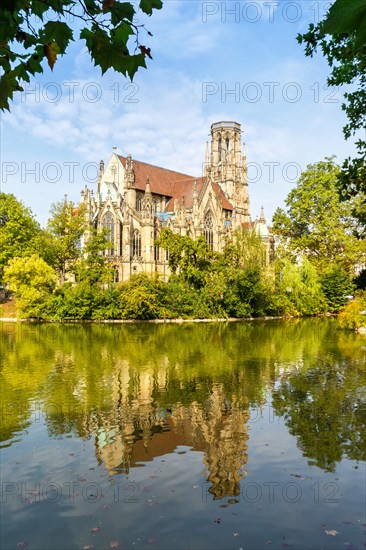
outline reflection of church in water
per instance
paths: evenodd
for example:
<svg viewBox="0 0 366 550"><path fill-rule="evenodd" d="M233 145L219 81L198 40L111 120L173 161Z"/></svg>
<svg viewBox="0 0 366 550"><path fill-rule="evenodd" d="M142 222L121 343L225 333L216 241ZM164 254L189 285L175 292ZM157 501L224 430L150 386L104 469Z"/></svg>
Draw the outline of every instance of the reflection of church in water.
<svg viewBox="0 0 366 550"><path fill-rule="evenodd" d="M201 403L194 401L188 404L179 403L160 408L154 402L153 395L157 390L157 386L164 389L168 381L164 369L157 375L150 370L132 374L128 364L124 361L116 371L111 399L113 409L88 419L85 429L95 434L97 458L103 463L111 475L118 473L128 473L131 467L141 466L142 463L173 452L179 446L188 446L194 451L203 451L204 474L209 484L208 492L216 499L240 496L240 481L246 474L245 470L248 433L247 423L249 418L249 409L226 395L219 384L213 384L210 393L205 401ZM137 386L131 400L131 385Z"/></svg>
<svg viewBox="0 0 366 550"><path fill-rule="evenodd" d="M106 167L101 160L97 190L96 194L86 187L82 192L81 202L85 205L89 224L100 230L104 228L109 232L111 247L106 253L114 262L116 280L127 280L132 274L142 272L169 274L168 258L165 250L155 246L155 240L165 226L175 233L195 238L204 236L212 250L222 251L227 236L239 228L256 231L264 242L268 260L273 255L273 241L262 210L259 220L251 221L248 189L247 164L245 152L241 145L241 125L235 122L218 122L211 125L211 147L207 144L203 175L196 177L135 160L130 156L121 156L114 152Z"/></svg>

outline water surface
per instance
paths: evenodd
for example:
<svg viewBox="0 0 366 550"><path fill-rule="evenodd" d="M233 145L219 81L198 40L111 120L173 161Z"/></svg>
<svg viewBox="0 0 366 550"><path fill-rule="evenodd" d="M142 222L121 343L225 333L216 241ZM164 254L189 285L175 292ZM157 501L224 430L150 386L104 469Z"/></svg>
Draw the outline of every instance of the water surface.
<svg viewBox="0 0 366 550"><path fill-rule="evenodd" d="M1 347L1 396L2 400L1 467L2 506L1 548L58 549L198 549L360 549L365 547L366 372L366 337L338 330L335 319L312 319L299 321L267 321L208 324L159 325L149 324L107 325L2 324L0 329Z"/></svg>

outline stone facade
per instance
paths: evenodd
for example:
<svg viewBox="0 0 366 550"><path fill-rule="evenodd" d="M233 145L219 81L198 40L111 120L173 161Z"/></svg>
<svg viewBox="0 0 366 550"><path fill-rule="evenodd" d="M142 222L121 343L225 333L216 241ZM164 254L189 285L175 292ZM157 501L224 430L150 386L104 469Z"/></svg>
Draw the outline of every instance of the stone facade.
<svg viewBox="0 0 366 550"><path fill-rule="evenodd" d="M84 188L81 201L85 203L89 223L98 229L105 228L109 230L112 248L105 253L114 260L116 280L127 280L133 274L140 272L169 274L167 251L154 247L154 242L163 227L168 227L174 232L194 238L203 235L213 250L221 251L224 243L224 237L237 228L244 227L257 231L270 251L271 237L262 211L259 220L251 222L245 149L241 147L241 125L235 122L218 122L211 125L211 147L207 142L203 176L198 177L162 168L119 155L114 152L106 167L101 160L97 192Z"/></svg>

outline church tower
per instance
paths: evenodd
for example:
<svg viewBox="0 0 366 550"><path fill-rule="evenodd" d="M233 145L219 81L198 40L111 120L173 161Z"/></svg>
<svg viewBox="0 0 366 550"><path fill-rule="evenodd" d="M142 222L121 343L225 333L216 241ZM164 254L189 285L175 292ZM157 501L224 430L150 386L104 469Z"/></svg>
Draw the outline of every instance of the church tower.
<svg viewBox="0 0 366 550"><path fill-rule="evenodd" d="M234 224L237 228L242 223L246 223L250 222L250 213L247 176L247 168L245 148L241 149L241 124L231 121L222 121L211 124L211 152L206 151L206 176L210 177L214 183L219 184L224 193L227 198L234 206L233 219Z"/></svg>

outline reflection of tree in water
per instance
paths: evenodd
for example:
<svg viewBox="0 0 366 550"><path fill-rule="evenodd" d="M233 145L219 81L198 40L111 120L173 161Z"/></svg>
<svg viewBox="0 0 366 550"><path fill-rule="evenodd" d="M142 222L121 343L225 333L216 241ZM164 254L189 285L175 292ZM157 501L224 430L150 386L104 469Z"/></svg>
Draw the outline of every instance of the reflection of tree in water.
<svg viewBox="0 0 366 550"><path fill-rule="evenodd" d="M112 473L123 472L155 457L172 452L180 445L186 445L204 453L205 469L213 498L238 494L246 458L248 409L262 402L264 393L279 380L274 397L275 412L285 415L289 429L297 437L305 455L320 467L331 471L342 456L364 459L365 425L362 415L365 411L364 368L365 354L358 336L334 330L334 319L309 319L311 320L177 326L171 325L14 325L0 333L1 344L5 350L1 374L1 397L7 412L4 438L9 445L33 418L32 403L40 401L47 412L44 417L50 437L73 433L78 437L95 437L98 460Z"/></svg>
<svg viewBox="0 0 366 550"><path fill-rule="evenodd" d="M273 404L276 414L284 416L287 425L291 434L297 437L298 445L311 464L315 465L327 471L335 471L337 463L344 457L354 460L366 460L366 405L365 362L351 365L349 361L343 359L337 362L319 361L304 372L298 371L291 371L285 374L273 394Z"/></svg>

